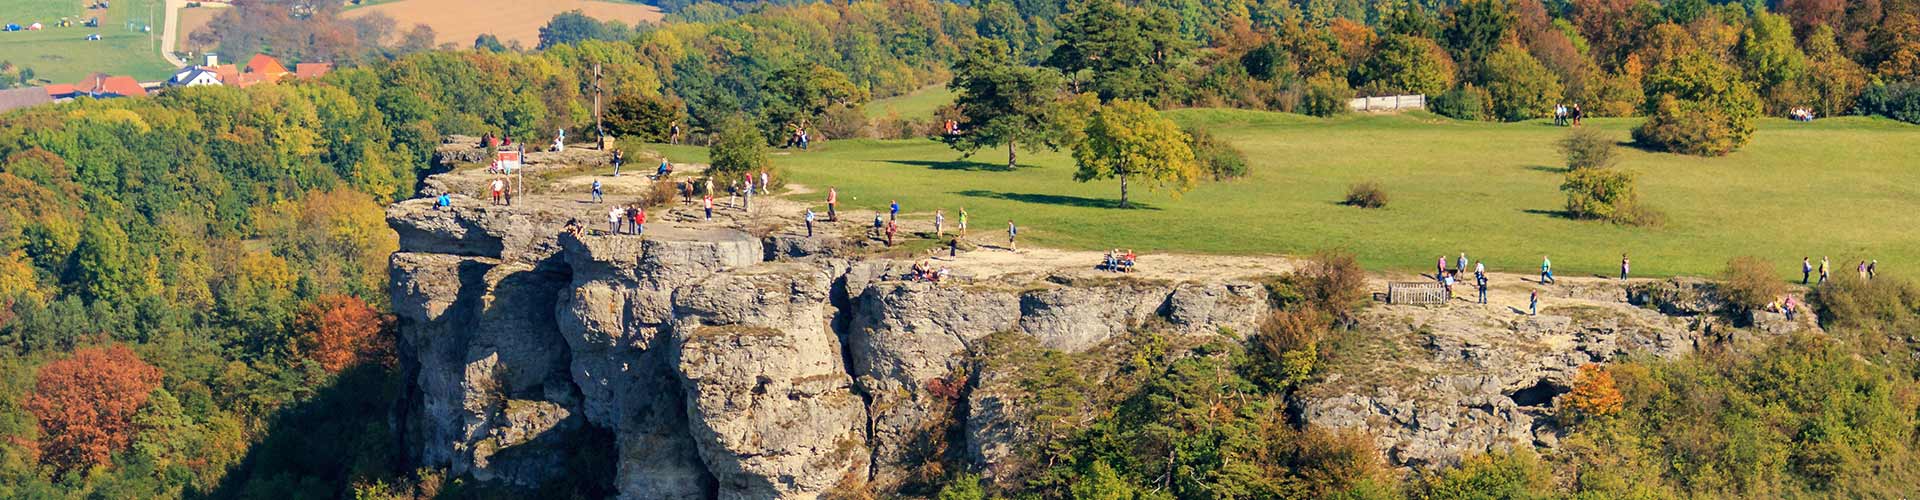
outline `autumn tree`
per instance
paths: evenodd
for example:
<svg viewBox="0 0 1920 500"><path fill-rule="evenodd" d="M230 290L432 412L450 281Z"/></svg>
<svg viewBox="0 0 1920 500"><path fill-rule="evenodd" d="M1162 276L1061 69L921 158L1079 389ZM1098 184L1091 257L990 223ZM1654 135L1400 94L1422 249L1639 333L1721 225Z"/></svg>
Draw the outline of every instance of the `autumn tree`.
<svg viewBox="0 0 1920 500"><path fill-rule="evenodd" d="M1064 109L1060 103L1061 77L1054 70L1026 66L1013 61L1007 46L998 40L982 39L954 66L955 77L947 86L958 93L955 101L965 127L964 133L950 134L943 137L945 143L966 155L988 146L1006 145L1009 169L1017 166L1016 143L1058 150L1066 136L1059 122Z"/></svg>
<svg viewBox="0 0 1920 500"><path fill-rule="evenodd" d="M1650 118L1633 132L1635 140L1651 147L1683 154L1710 156L1724 155L1746 145L1756 128L1755 121L1761 112L1759 99L1751 84L1741 80L1733 69L1702 51L1697 51L1666 63L1648 75L1644 84Z"/></svg>
<svg viewBox="0 0 1920 500"><path fill-rule="evenodd" d="M39 423L41 461L61 471L70 471L108 463L112 454L127 447L137 430L132 419L162 380L161 372L143 361L130 349L123 345L78 349L72 357L50 362L40 368L35 385L25 404Z"/></svg>
<svg viewBox="0 0 1920 500"><path fill-rule="evenodd" d="M1557 77L1523 48L1509 44L1487 57L1483 74L1487 81L1486 87L1492 98L1494 116L1502 120L1517 121L1545 117L1549 115L1555 103L1561 99L1564 90Z"/></svg>
<svg viewBox="0 0 1920 500"><path fill-rule="evenodd" d="M1118 177L1120 184L1120 208L1129 208L1129 182L1136 178L1150 182L1149 187L1166 187L1176 195L1191 188L1202 173L1189 144L1189 137L1174 123L1146 104L1132 101L1116 101L1103 107L1094 115L1083 139L1074 146L1073 155L1079 167L1074 180L1084 182Z"/></svg>
<svg viewBox="0 0 1920 500"><path fill-rule="evenodd" d="M1374 56L1359 69L1368 90L1381 93L1401 93L1420 94L1432 96L1444 92L1454 84L1455 64L1433 40L1406 35L1393 35L1382 38Z"/></svg>
<svg viewBox="0 0 1920 500"><path fill-rule="evenodd" d="M1587 364L1579 367L1572 384L1571 390L1560 398L1557 405L1565 412L1571 412L1571 416L1577 419L1604 417L1615 415L1624 409L1624 399L1608 367L1596 364Z"/></svg>
<svg viewBox="0 0 1920 500"><path fill-rule="evenodd" d="M390 317L377 311L358 298L345 295L326 295L318 298L309 303L296 314L294 320L299 352L320 364L322 368L330 372L336 372L358 363L369 361L390 365L393 361L393 339L391 329L393 321Z"/></svg>

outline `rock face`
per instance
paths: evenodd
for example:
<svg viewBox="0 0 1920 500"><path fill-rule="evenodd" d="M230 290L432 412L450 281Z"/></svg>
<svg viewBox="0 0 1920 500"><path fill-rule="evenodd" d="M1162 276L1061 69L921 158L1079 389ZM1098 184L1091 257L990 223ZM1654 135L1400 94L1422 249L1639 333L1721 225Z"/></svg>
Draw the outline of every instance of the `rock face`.
<svg viewBox="0 0 1920 500"><path fill-rule="evenodd" d="M647 237L559 235L562 217L527 209L464 206L435 211L428 200L411 200L389 208L388 221L401 236L401 250L391 258L391 293L401 324L403 367L409 382L403 430L414 465L445 467L480 480L530 487L578 473L567 461L582 447L611 435L612 481L623 499L815 498L841 487L889 487L916 459L915 444L963 403L951 391L964 380L945 380L966 363L968 345L992 333L1010 331L1031 335L1047 347L1075 351L1093 348L1133 329L1148 326L1182 334L1210 335L1223 329L1248 332L1266 310L1264 289L1253 283L1164 283L1135 280L937 285L899 281L893 262L846 260L840 242L753 237L738 231L649 226ZM1019 431L993 419L989 412L982 451L973 455L984 469L1009 451Z"/></svg>

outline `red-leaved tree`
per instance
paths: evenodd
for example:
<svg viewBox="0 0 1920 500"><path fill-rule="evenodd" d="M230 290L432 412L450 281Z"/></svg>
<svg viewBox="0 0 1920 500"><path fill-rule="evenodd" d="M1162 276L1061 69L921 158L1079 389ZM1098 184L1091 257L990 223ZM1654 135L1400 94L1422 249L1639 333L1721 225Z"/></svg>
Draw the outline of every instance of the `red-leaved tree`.
<svg viewBox="0 0 1920 500"><path fill-rule="evenodd" d="M77 350L72 357L47 363L39 369L34 391L24 405L36 418L39 424L41 461L61 471L75 470L107 463L113 453L126 447L137 431L132 419L164 377L160 370L145 363L130 349L123 345L93 347Z"/></svg>
<svg viewBox="0 0 1920 500"><path fill-rule="evenodd" d="M393 362L394 343L390 330L393 324L392 317L375 310L359 298L345 295L326 295L318 298L306 305L295 317L295 330L299 335L299 351L307 357L316 361L326 370L334 373L360 362L371 361L391 366Z"/></svg>

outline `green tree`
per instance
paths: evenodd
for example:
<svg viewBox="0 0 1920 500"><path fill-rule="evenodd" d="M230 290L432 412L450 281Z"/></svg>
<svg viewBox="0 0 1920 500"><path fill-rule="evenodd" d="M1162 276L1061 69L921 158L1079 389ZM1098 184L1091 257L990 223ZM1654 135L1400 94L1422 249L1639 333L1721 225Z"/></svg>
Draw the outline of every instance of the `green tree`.
<svg viewBox="0 0 1920 500"><path fill-rule="evenodd" d="M1617 169L1597 168L1583 168L1569 171L1561 188L1566 195L1566 211L1575 218L1595 219L1624 224L1631 224L1646 220L1639 203L1636 185L1637 179L1631 172Z"/></svg>
<svg viewBox="0 0 1920 500"><path fill-rule="evenodd" d="M477 50L482 50L492 52L504 52L508 48L500 41L496 35L489 33L482 33L476 37L473 48Z"/></svg>
<svg viewBox="0 0 1920 500"><path fill-rule="evenodd" d="M544 49L562 44L569 44L587 40L619 39L623 38L622 34L599 21L586 15L580 10L576 9L555 15L548 23L539 29L537 49Z"/></svg>
<svg viewBox="0 0 1920 500"><path fill-rule="evenodd" d="M1742 147L1751 139L1760 110L1760 102L1751 85L1739 79L1733 70L1710 55L1697 51L1660 66L1648 75L1645 82L1649 120L1633 131L1636 140L1651 147L1684 154L1711 156L1723 155Z"/></svg>
<svg viewBox="0 0 1920 500"><path fill-rule="evenodd" d="M806 124L821 116L830 106L857 104L866 100L868 94L852 82L844 73L821 64L811 64L803 66L791 66L775 71L765 84L766 98L761 107L771 138L785 136L788 124Z"/></svg>
<svg viewBox="0 0 1920 500"><path fill-rule="evenodd" d="M943 142L969 156L981 148L1002 145L1007 147L1009 169L1017 166L1016 143L1058 150L1067 136L1060 122L1065 109L1060 101L1061 76L1049 69L1025 66L1014 62L1005 44L996 40L982 39L954 66L955 77L947 86L958 93L955 101L965 128L964 133L944 135Z"/></svg>
<svg viewBox="0 0 1920 500"><path fill-rule="evenodd" d="M770 168L765 137L744 118L736 116L722 121L718 129L718 138L710 148L709 156L711 162L710 171L716 176L738 175Z"/></svg>
<svg viewBox="0 0 1920 500"><path fill-rule="evenodd" d="M1170 11L1127 6L1118 0L1076 0L1058 22L1060 43L1045 63L1075 77L1084 70L1090 73L1089 87L1104 101L1119 99L1149 99L1161 96L1169 85L1174 63L1185 56L1192 44L1179 36L1178 23Z"/></svg>
<svg viewBox="0 0 1920 500"><path fill-rule="evenodd" d="M1405 93L1429 95L1437 95L1452 87L1454 80L1454 64L1442 49L1432 40L1413 36L1396 34L1382 38L1373 57L1360 69L1367 89L1381 93Z"/></svg>
<svg viewBox="0 0 1920 500"><path fill-rule="evenodd" d="M1482 64L1493 54L1501 48L1512 32L1516 17L1507 0L1464 0L1448 12L1445 26L1441 32L1441 38L1466 70L1473 76L1469 80L1488 84L1482 71Z"/></svg>
<svg viewBox="0 0 1920 500"><path fill-rule="evenodd" d="M1075 145L1073 155L1079 168L1074 180L1084 182L1118 177L1120 184L1119 207L1129 208L1129 183L1134 177L1150 182L1149 187L1168 187L1176 196L1192 187L1200 175L1200 168L1189 145L1189 137L1174 123L1146 104L1132 101L1116 101L1101 108L1093 117L1083 140Z"/></svg>
<svg viewBox="0 0 1920 500"><path fill-rule="evenodd" d="M70 275L70 279L84 298L94 302L115 303L132 299L132 267L126 234L115 224L103 220L95 219L89 221L81 233L81 237L73 253Z"/></svg>
<svg viewBox="0 0 1920 500"><path fill-rule="evenodd" d="M1761 92L1769 98L1770 109L1781 112L1791 107L1806 105L1805 96L1796 92L1807 70L1806 57L1797 45L1787 17L1756 10L1751 17L1738 45L1741 62L1749 79L1758 83Z"/></svg>
<svg viewBox="0 0 1920 500"><path fill-rule="evenodd" d="M1519 121L1549 116L1554 105L1562 97L1563 89L1556 75L1519 46L1510 44L1502 47L1487 58L1485 65L1486 88L1492 99L1494 113L1499 119L1507 121Z"/></svg>

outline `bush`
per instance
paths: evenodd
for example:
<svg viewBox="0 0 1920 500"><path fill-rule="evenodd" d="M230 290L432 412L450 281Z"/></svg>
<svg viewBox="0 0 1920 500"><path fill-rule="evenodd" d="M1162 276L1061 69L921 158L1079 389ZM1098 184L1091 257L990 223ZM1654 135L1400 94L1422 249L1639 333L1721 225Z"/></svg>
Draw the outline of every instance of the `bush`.
<svg viewBox="0 0 1920 500"><path fill-rule="evenodd" d="M1566 194L1566 211L1573 218L1603 220L1618 224L1645 226L1657 226L1662 222L1663 216L1640 204L1637 195L1636 178L1632 173L1615 169L1589 169L1572 169L1560 189Z"/></svg>
<svg viewBox="0 0 1920 500"><path fill-rule="evenodd" d="M1485 120L1490 118L1488 110L1491 106L1491 97L1487 92L1468 83L1431 98L1428 104L1429 110L1441 115L1460 120Z"/></svg>
<svg viewBox="0 0 1920 500"><path fill-rule="evenodd" d="M1374 181L1364 181L1350 185L1344 203L1348 205L1364 208L1384 208L1389 203L1389 197L1380 184Z"/></svg>
<svg viewBox="0 0 1920 500"><path fill-rule="evenodd" d="M1557 76L1522 48L1516 45L1506 45L1487 58L1487 90L1493 104L1492 109L1494 117L1506 121L1520 121L1551 116L1553 105L1562 98L1564 90Z"/></svg>
<svg viewBox="0 0 1920 500"><path fill-rule="evenodd" d="M673 202L678 195L678 182L662 180L664 181L653 182L650 187L639 201L642 206L649 208L665 206Z"/></svg>
<svg viewBox="0 0 1920 500"><path fill-rule="evenodd" d="M1645 84L1650 118L1634 131L1634 139L1647 147L1682 154L1709 156L1725 155L1747 144L1755 130L1755 120L1760 113L1760 100L1750 84L1740 80L1731 68L1707 55L1693 54L1661 65L1658 70L1647 76Z"/></svg>
<svg viewBox="0 0 1920 500"><path fill-rule="evenodd" d="M1772 266L1760 258L1751 256L1741 256L1730 260L1723 274L1720 289L1721 295L1728 303L1745 311L1757 310L1781 298L1786 292L1785 282L1776 274Z"/></svg>
<svg viewBox="0 0 1920 500"><path fill-rule="evenodd" d="M1351 111L1349 103L1356 95L1345 79L1334 77L1318 77L1308 80L1296 109L1303 114L1320 117L1333 116Z"/></svg>
<svg viewBox="0 0 1920 500"><path fill-rule="evenodd" d="M868 121L863 107L859 105L837 105L827 109L820 120L816 124L816 129L820 134L820 139L841 139L866 137L868 133Z"/></svg>
<svg viewBox="0 0 1920 500"><path fill-rule="evenodd" d="M1250 343L1253 357L1250 378L1277 393L1297 386L1310 378L1319 357L1318 344L1331 330L1331 320L1324 312L1311 308L1300 308L1273 312L1265 319Z"/></svg>
<svg viewBox="0 0 1920 500"><path fill-rule="evenodd" d="M1365 272L1351 252L1332 250L1322 250L1311 257L1289 277L1294 287L1308 307L1320 309L1335 319L1343 321L1351 319L1351 312L1365 303L1368 297Z"/></svg>
<svg viewBox="0 0 1920 500"><path fill-rule="evenodd" d="M1215 180L1224 180L1242 177L1247 174L1247 163L1245 154L1227 143L1216 138L1207 129L1196 127L1187 127L1183 129L1189 135L1189 145L1205 172Z"/></svg>
<svg viewBox="0 0 1920 500"><path fill-rule="evenodd" d="M1872 85L1859 97L1855 112L1862 115L1879 115L1906 122L1920 124L1920 82L1896 82L1891 84L1883 83Z"/></svg>
<svg viewBox="0 0 1920 500"><path fill-rule="evenodd" d="M1558 145L1566 159L1566 164L1569 170L1610 167L1618 160L1614 142L1606 137L1602 132L1592 128L1575 128Z"/></svg>
<svg viewBox="0 0 1920 500"><path fill-rule="evenodd" d="M710 174L725 178L729 176L737 177L744 173L761 171L770 167L764 135L741 116L729 117L719 124L717 141L711 146L709 155L711 159Z"/></svg>
<svg viewBox="0 0 1920 500"><path fill-rule="evenodd" d="M1429 477L1419 485L1413 497L1421 500L1512 499L1550 498L1553 487L1552 471L1530 450L1502 452L1466 458L1457 468L1441 472Z"/></svg>
<svg viewBox="0 0 1920 500"><path fill-rule="evenodd" d="M1624 399L1615 382L1610 370L1605 365L1589 364L1580 366L1574 378L1571 390L1560 397L1555 406L1567 421L1574 422L1586 419L1609 417L1619 413L1624 407Z"/></svg>
<svg viewBox="0 0 1920 500"><path fill-rule="evenodd" d="M1870 280L1861 279L1854 273L1838 272L1831 279L1808 295L1808 302L1817 310L1824 327L1832 328L1839 327L1901 332L1914 331L1916 323L1920 323L1920 288L1907 281L1883 277Z"/></svg>

